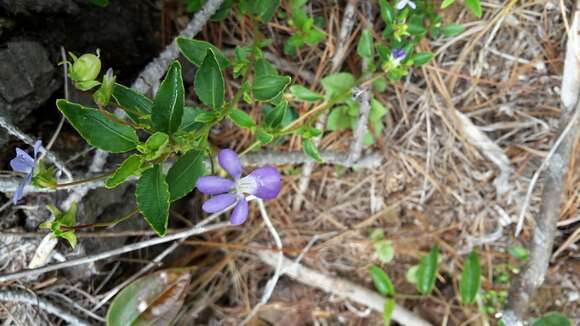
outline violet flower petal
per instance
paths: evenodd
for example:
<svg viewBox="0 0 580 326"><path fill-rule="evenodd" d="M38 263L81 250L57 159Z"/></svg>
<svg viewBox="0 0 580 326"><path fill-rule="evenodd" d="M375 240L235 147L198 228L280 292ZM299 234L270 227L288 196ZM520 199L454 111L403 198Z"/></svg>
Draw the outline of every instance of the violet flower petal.
<svg viewBox="0 0 580 326"><path fill-rule="evenodd" d="M224 170L235 179L239 179L242 173L242 169L240 161L237 154L233 150L229 149L221 149L218 154L218 159L219 163Z"/></svg>
<svg viewBox="0 0 580 326"><path fill-rule="evenodd" d="M246 199L242 196L235 207L234 208L230 216L230 222L234 225L239 225L243 223L244 223L247 218L248 214L248 203Z"/></svg>
<svg viewBox="0 0 580 326"><path fill-rule="evenodd" d="M33 147L34 151L34 160L36 160L38 156L40 148L41 148L41 144L42 144L41 140L37 140L34 145Z"/></svg>
<svg viewBox="0 0 580 326"><path fill-rule="evenodd" d="M34 159L28 154L24 151L19 148L16 148L16 157L10 161L10 165L13 170L17 172L24 173L30 173L34 166Z"/></svg>
<svg viewBox="0 0 580 326"><path fill-rule="evenodd" d="M237 196L234 194L228 193L226 194L217 195L209 199L203 203L202 208L204 212L211 213L216 213L222 211L236 202Z"/></svg>
<svg viewBox="0 0 580 326"><path fill-rule="evenodd" d="M22 179L13 195L12 200L14 205L16 205L19 200L23 197L24 193L24 189L27 185L31 183L32 179L32 173L29 173Z"/></svg>
<svg viewBox="0 0 580 326"><path fill-rule="evenodd" d="M256 190L250 193L262 199L266 200L275 198L278 194L280 190L281 186L281 179L280 175L278 171L275 167L271 166L265 166L252 171L247 177L253 178L256 184Z"/></svg>
<svg viewBox="0 0 580 326"><path fill-rule="evenodd" d="M232 180L216 176L203 176L198 178L196 185L199 191L205 194L212 195L222 194L227 192L234 186L234 182Z"/></svg>

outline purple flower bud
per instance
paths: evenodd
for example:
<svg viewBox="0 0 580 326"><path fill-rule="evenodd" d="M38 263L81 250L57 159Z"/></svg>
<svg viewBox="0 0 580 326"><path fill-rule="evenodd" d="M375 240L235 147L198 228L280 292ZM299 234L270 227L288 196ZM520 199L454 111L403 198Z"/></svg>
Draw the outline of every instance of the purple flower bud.
<svg viewBox="0 0 580 326"><path fill-rule="evenodd" d="M224 194L217 195L204 202L202 206L203 211L210 213L216 213L222 211L230 206L235 203L237 198L235 194L228 193Z"/></svg>
<svg viewBox="0 0 580 326"><path fill-rule="evenodd" d="M395 61L396 60L400 61L403 60L405 58L406 54L404 49L392 49L391 54L391 55Z"/></svg>
<svg viewBox="0 0 580 326"><path fill-rule="evenodd" d="M242 169L240 161L237 154L233 150L229 149L221 149L218 154L218 159L219 163L225 171L235 179L239 179L242 173Z"/></svg>
<svg viewBox="0 0 580 326"><path fill-rule="evenodd" d="M253 179L256 184L256 189L248 193L265 200L272 199L276 197L280 191L281 185L281 178L279 173L275 167L271 166L266 166L257 169L250 173L248 177Z"/></svg>
<svg viewBox="0 0 580 326"><path fill-rule="evenodd" d="M235 183L231 180L224 178L216 176L203 176L199 177L196 183L198 190L205 194L212 195L222 194L227 192L234 187Z"/></svg>
<svg viewBox="0 0 580 326"><path fill-rule="evenodd" d="M230 222L234 225L239 225L245 222L246 219L248 215L248 203L246 199L245 199L242 195L237 204L234 208L230 216Z"/></svg>
<svg viewBox="0 0 580 326"><path fill-rule="evenodd" d="M16 172L22 173L26 174L19 184L12 197L13 204L17 204L18 200L22 198L24 194L24 188L32 182L33 173L36 162L41 145L41 141L37 140L33 146L33 152L34 157L32 157L22 149L16 147L16 157L11 160L10 163L11 168Z"/></svg>

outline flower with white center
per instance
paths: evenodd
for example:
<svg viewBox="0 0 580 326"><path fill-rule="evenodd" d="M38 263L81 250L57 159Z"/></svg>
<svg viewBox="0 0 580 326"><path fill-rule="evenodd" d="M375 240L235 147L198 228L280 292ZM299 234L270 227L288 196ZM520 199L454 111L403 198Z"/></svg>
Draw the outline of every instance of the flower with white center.
<svg viewBox="0 0 580 326"><path fill-rule="evenodd" d="M196 181L196 186L199 191L205 194L214 196L203 203L202 208L206 213L216 213L222 211L235 204L235 206L230 216L230 222L235 225L240 225L246 220L248 213L248 203L245 194L252 195L264 200L272 199L276 197L280 190L280 175L276 168L272 166L265 166L252 171L249 175L242 177L242 167L237 155L232 149L221 149L218 154L218 159L219 163L222 167L234 180L217 176L202 176Z"/></svg>
<svg viewBox="0 0 580 326"><path fill-rule="evenodd" d="M33 153L34 151L33 158L23 150L19 148L16 148L16 157L10 161L10 165L13 171L25 174L23 179L22 179L13 195L12 201L14 205L23 197L23 193L24 189L27 185L31 183L33 175L34 168L36 164L38 156L39 151L41 146L41 141L37 140L33 147Z"/></svg>
<svg viewBox="0 0 580 326"><path fill-rule="evenodd" d="M399 0L396 5L396 9L399 10L401 10L407 6L414 10L415 8L416 10L416 4L411 0Z"/></svg>

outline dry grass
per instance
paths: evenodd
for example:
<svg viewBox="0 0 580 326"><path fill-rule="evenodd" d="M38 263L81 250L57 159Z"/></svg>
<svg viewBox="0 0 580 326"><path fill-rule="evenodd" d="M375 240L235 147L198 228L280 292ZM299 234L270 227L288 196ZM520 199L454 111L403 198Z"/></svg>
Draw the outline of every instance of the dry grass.
<svg viewBox="0 0 580 326"><path fill-rule="evenodd" d="M463 22L466 32L452 39L436 39L420 46L436 53L436 59L376 97L389 108L384 133L370 151L380 151L385 157L382 168L366 171L347 171L323 164L315 168L302 211L294 212L291 208L300 175L296 167L284 167L283 189L278 199L267 203L270 215L282 238L287 256L296 256L316 235L321 237L306 254L302 263L330 275L338 276L371 287L366 268L371 264L379 264L367 235L373 228L382 228L395 247L395 260L384 267L401 295L398 301L436 324L464 325L494 323L493 316L484 317L477 307L461 307L457 298L457 280L464 255L475 247L482 259L485 291L506 289L493 281L496 273L508 262L518 265L505 251L509 245L528 242L533 221L531 217L538 210L540 189L534 191L523 234L514 239L513 231L530 178L553 143L559 108L559 98L565 29L560 9L571 10L570 1L544 1L507 1L484 1L484 17L477 21L458 5L445 12L445 22ZM180 324L220 322L232 325L249 312L260 296L271 271L251 254L253 249L271 246L272 241L254 206L251 219L238 229L211 233L186 243L178 259L171 260L170 266L199 265L199 271L193 279L190 295L180 319ZM577 242L580 238L580 139L576 145L567 182L556 252L546 282L531 310L535 315L558 309L580 322L578 299L580 284ZM274 296L259 315L263 319L279 325L326 324L378 324L381 317L342 300L283 278L276 289ZM303 50L296 58L285 58L301 69L313 73L315 85L329 68L328 62L335 49L335 36L340 27L341 7L326 1L312 1L311 12L326 19L329 38L321 47ZM436 242L443 252L436 291L428 297L420 300L414 296L414 287L405 280L406 269ZM507 191L502 193L495 182L502 172L466 133L465 125L455 112L461 112L506 154L511 168ZM249 41L252 36L248 21L233 18L223 23L212 23L202 36L222 48ZM246 131L224 126L211 136L215 145L244 149L252 139ZM281 43L288 33L287 22L275 19L263 31L275 41L267 50L282 58ZM350 143L350 132L326 134L320 145L326 149L346 151ZM342 69L358 75L360 63L352 50ZM297 138L283 144L284 150L301 150ZM254 107L251 114L259 117L259 108ZM359 35L356 23L353 36ZM296 73L294 79L303 82ZM301 113L309 108L299 107Z"/></svg>

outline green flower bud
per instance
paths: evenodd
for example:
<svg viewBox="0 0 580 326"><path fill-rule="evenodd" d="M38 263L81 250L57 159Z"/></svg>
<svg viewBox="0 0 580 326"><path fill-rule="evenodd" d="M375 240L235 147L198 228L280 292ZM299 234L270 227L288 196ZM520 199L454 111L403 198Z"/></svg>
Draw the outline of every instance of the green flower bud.
<svg viewBox="0 0 580 326"><path fill-rule="evenodd" d="M76 87L83 91L85 91L98 85L100 83L95 80L100 72L101 64L97 51L97 55L93 54L84 54L78 58L73 54L69 53L73 59L73 63L67 62L69 69L68 76L74 83Z"/></svg>
<svg viewBox="0 0 580 326"><path fill-rule="evenodd" d="M109 103L112 93L113 86L116 78L113 74L113 69L109 68L106 73L103 77L103 82L102 80L101 86L93 95L93 99L99 107L104 107Z"/></svg>

